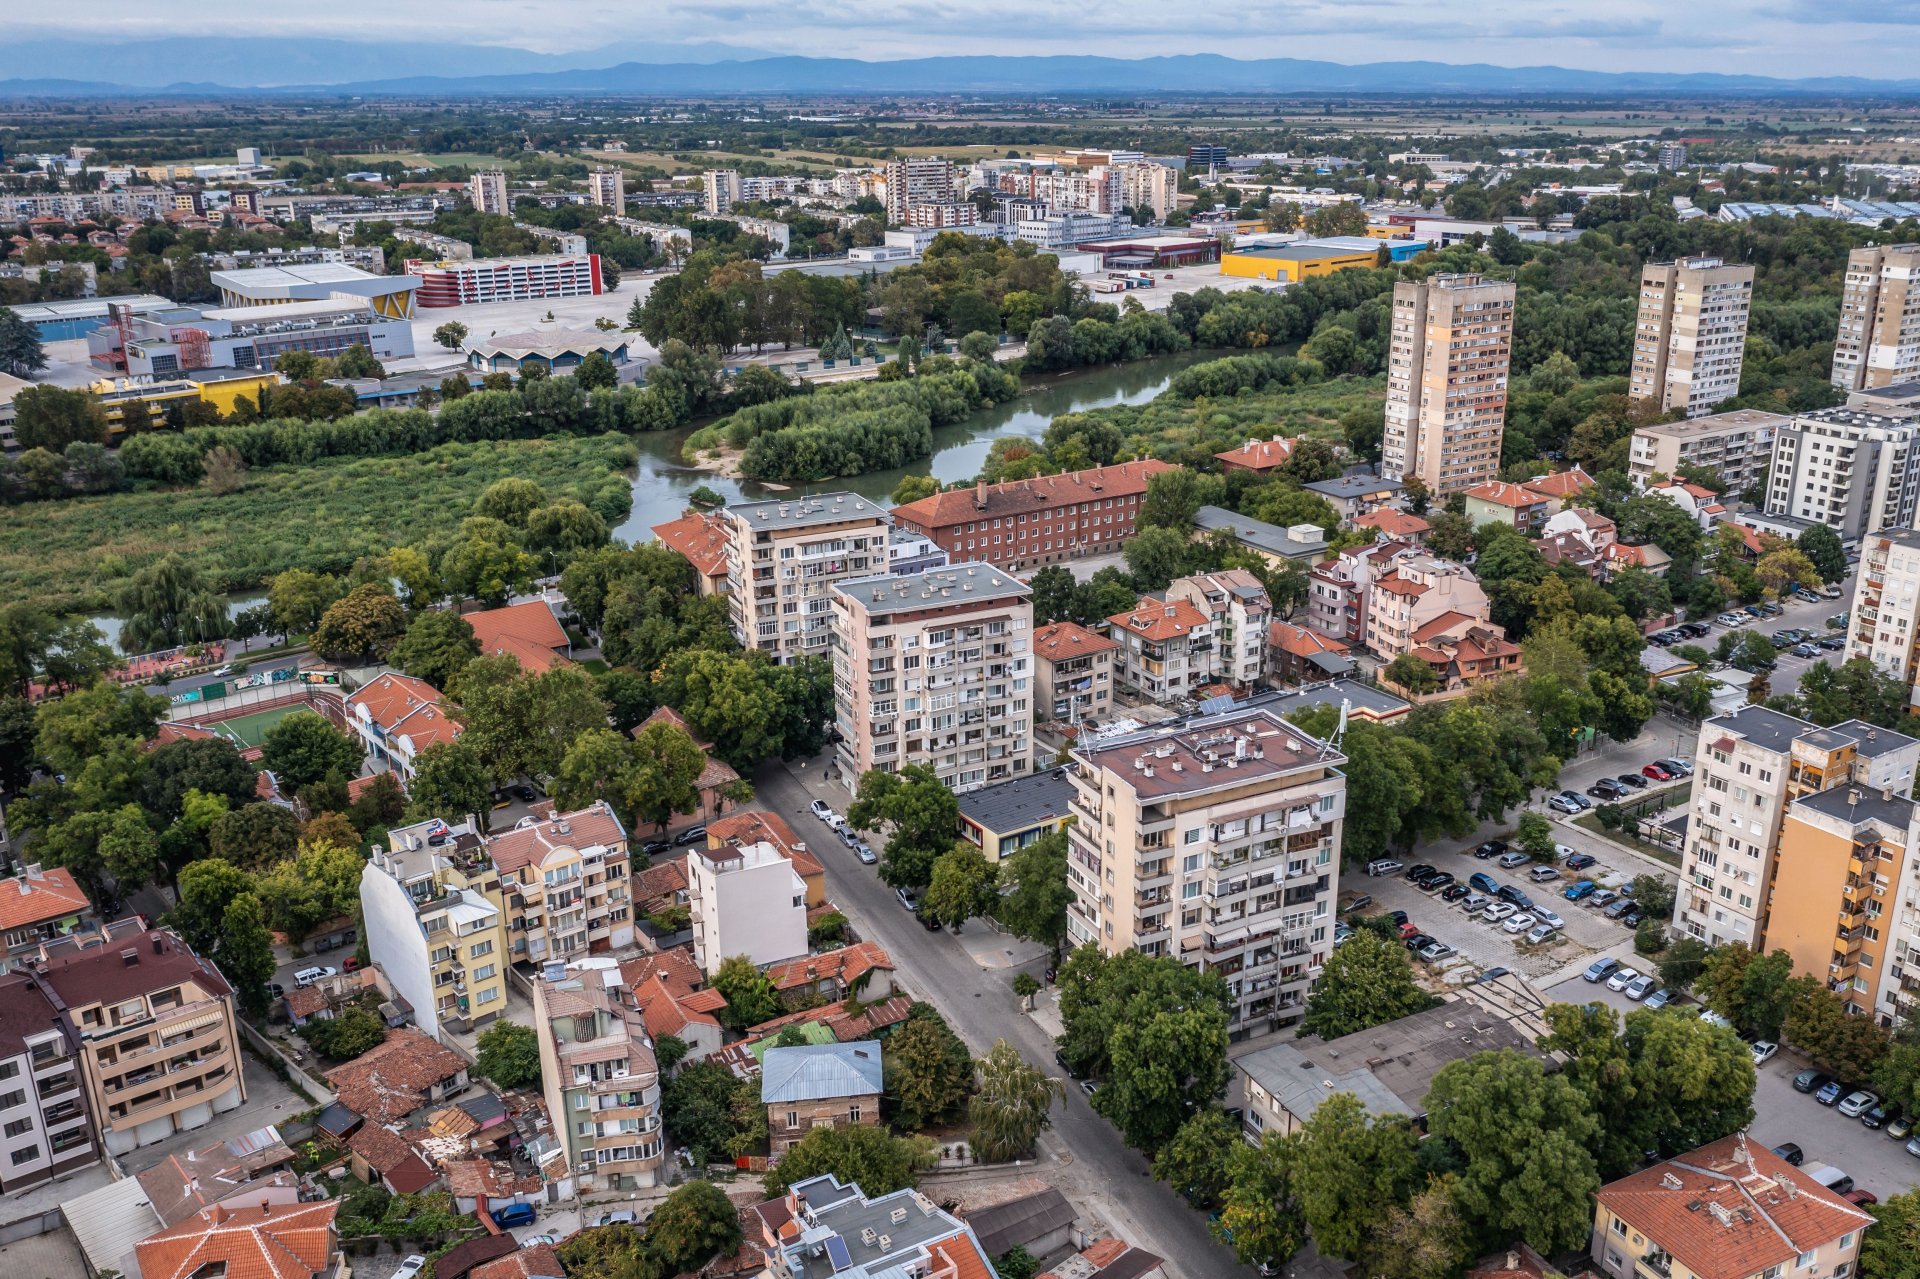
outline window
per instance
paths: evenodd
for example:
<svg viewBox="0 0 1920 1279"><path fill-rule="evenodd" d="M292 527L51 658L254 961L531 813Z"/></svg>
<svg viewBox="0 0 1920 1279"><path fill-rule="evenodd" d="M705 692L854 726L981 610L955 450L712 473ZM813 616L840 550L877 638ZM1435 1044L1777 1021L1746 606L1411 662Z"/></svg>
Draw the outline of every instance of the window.
<svg viewBox="0 0 1920 1279"><path fill-rule="evenodd" d="M1614 1217L1611 1222L1611 1228L1614 1234L1623 1237L1626 1235L1626 1224L1622 1218Z"/></svg>
<svg viewBox="0 0 1920 1279"><path fill-rule="evenodd" d="M4 1128L4 1136L8 1138L18 1137L32 1130L34 1126L33 1121L27 1117L7 1123Z"/></svg>
<svg viewBox="0 0 1920 1279"><path fill-rule="evenodd" d="M487 987L478 991L475 996L475 1004L488 1004L499 999L501 993L499 987Z"/></svg>
<svg viewBox="0 0 1920 1279"><path fill-rule="evenodd" d="M492 953L493 944L490 939L473 945L469 949L469 957L477 959Z"/></svg>
<svg viewBox="0 0 1920 1279"><path fill-rule="evenodd" d="M1799 1268L1810 1268L1816 1263L1816 1254L1810 1251L1799 1253L1798 1264Z"/></svg>
<svg viewBox="0 0 1920 1279"><path fill-rule="evenodd" d="M1183 832L1182 839L1183 843L1190 845L1198 842L1202 839L1203 831L1201 828L1194 828Z"/></svg>
<svg viewBox="0 0 1920 1279"><path fill-rule="evenodd" d="M858 1125L861 1121L861 1107L856 1103L849 1106L849 1122Z"/></svg>
<svg viewBox="0 0 1920 1279"><path fill-rule="evenodd" d="M797 1111L789 1110L786 1116L786 1127L790 1130L797 1129L798 1125L798 1118Z"/></svg>
<svg viewBox="0 0 1920 1279"><path fill-rule="evenodd" d="M40 1148L36 1145L32 1145L12 1152L11 1157L11 1162L15 1167L38 1160L41 1156Z"/></svg>
<svg viewBox="0 0 1920 1279"><path fill-rule="evenodd" d="M25 1095L23 1090L15 1090L0 1095L0 1110L11 1109L24 1103Z"/></svg>

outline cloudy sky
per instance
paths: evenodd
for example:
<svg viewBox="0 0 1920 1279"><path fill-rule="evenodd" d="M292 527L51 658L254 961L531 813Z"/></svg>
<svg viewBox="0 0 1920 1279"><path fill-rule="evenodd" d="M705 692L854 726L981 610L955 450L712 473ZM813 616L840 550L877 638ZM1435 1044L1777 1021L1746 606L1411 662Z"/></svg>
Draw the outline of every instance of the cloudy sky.
<svg viewBox="0 0 1920 1279"><path fill-rule="evenodd" d="M331 0L325 5L262 4L251 0L95 0L86 7L85 28L59 29L57 7L11 15L11 33L105 38L159 35L312 35L379 40L455 41L567 53L644 41L715 42L770 52L883 59L950 53L1097 53L1125 57L1208 51L1242 58L1286 56L1357 62L1410 58L1509 65L1553 64L1602 70L1711 70L1790 77L1808 75L1912 76L1920 62L1920 0L1690 0L1610 0L1601 4L1542 4L1529 0L1249 0L1230 5L1142 0L862 0L630 0ZM0 53L0 75L22 73Z"/></svg>

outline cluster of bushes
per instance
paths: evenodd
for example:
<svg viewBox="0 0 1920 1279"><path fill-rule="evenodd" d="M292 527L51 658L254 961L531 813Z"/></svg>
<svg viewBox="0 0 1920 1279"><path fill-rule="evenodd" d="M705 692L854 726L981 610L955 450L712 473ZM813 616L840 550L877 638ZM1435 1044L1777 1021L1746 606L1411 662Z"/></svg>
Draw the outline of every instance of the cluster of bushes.
<svg viewBox="0 0 1920 1279"><path fill-rule="evenodd" d="M1122 315L1109 304L1094 304L1078 321L1059 314L1035 322L1028 331L1027 350L1022 366L1027 371L1054 371L1110 364L1185 350L1190 340L1163 314L1133 309Z"/></svg>

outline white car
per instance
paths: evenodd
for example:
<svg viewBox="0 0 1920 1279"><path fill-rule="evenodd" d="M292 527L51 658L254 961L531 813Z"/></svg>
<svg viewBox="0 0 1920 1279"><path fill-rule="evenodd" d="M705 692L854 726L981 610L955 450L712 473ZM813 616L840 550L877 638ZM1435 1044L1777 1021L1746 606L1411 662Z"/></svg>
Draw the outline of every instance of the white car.
<svg viewBox="0 0 1920 1279"><path fill-rule="evenodd" d="M1535 921L1532 915L1524 913L1517 913L1506 919L1501 925L1503 930L1511 934L1517 934L1524 933L1534 925Z"/></svg>
<svg viewBox="0 0 1920 1279"><path fill-rule="evenodd" d="M1510 903L1502 901L1496 901L1485 907L1484 918L1490 922L1498 922L1504 920L1515 913L1516 908Z"/></svg>
<svg viewBox="0 0 1920 1279"><path fill-rule="evenodd" d="M1762 1065L1776 1054L1778 1050L1778 1044L1772 1041L1760 1040L1751 1044L1751 1051L1754 1064L1756 1068Z"/></svg>
<svg viewBox="0 0 1920 1279"><path fill-rule="evenodd" d="M1854 1092L1839 1103L1838 1109L1840 1114L1849 1118L1856 1118L1878 1103L1879 1099L1876 1094L1863 1090Z"/></svg>
<svg viewBox="0 0 1920 1279"><path fill-rule="evenodd" d="M393 1273L392 1279L413 1279L423 1270L427 1263L427 1259L424 1255L414 1254L404 1258L397 1269Z"/></svg>
<svg viewBox="0 0 1920 1279"><path fill-rule="evenodd" d="M1630 967L1622 966L1607 981L1607 988L1612 991L1624 991L1626 987L1641 975L1638 971Z"/></svg>
<svg viewBox="0 0 1920 1279"><path fill-rule="evenodd" d="M334 967L321 965L309 967L296 972L294 978L297 986L305 988L317 982L337 975L337 971Z"/></svg>
<svg viewBox="0 0 1920 1279"><path fill-rule="evenodd" d="M809 803L809 808L813 816L822 821L831 821L836 815L833 809L823 801L816 799Z"/></svg>
<svg viewBox="0 0 1920 1279"><path fill-rule="evenodd" d="M1550 909L1544 907L1536 906L1532 912L1537 921L1555 929L1565 928L1564 919Z"/></svg>
<svg viewBox="0 0 1920 1279"><path fill-rule="evenodd" d="M1576 849L1568 845L1558 843L1554 844L1555 860L1564 862L1566 858L1573 856L1577 853Z"/></svg>

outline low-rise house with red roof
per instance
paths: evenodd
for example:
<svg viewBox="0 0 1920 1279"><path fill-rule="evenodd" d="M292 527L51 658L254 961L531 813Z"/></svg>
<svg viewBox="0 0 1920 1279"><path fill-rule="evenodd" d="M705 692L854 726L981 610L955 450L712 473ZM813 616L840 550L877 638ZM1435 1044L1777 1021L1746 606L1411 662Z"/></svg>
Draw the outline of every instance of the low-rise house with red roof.
<svg viewBox="0 0 1920 1279"><path fill-rule="evenodd" d="M453 1196L456 1210L463 1213L491 1212L518 1203L537 1203L544 1197L545 1181L538 1174L519 1174L508 1161L483 1158L458 1158L443 1160L442 1171L448 1192Z"/></svg>
<svg viewBox="0 0 1920 1279"><path fill-rule="evenodd" d="M673 1036L688 1045L687 1060L699 1060L721 1049L725 1034L716 1014L727 1006L724 995L705 986L705 977L686 948L675 948L624 961L620 967L625 998L639 1011L647 1031L656 1043L664 1036Z"/></svg>
<svg viewBox="0 0 1920 1279"><path fill-rule="evenodd" d="M541 1242L522 1247L513 1252L475 1267L469 1273L471 1279L564 1279L566 1272L552 1244Z"/></svg>
<svg viewBox="0 0 1920 1279"><path fill-rule="evenodd" d="M715 754L713 743L703 740L693 733L684 717L670 707L661 706L631 731L636 738L648 727L657 723L664 723L683 731L706 756L706 762L694 786L699 798L695 809L676 814L672 825L686 819L709 823L723 814L733 803L740 779L736 771Z"/></svg>
<svg viewBox="0 0 1920 1279"><path fill-rule="evenodd" d="M728 591L727 531L724 519L716 512L691 511L678 519L651 527L652 531L662 544L688 560L695 572L696 588L700 595L723 595Z"/></svg>
<svg viewBox="0 0 1920 1279"><path fill-rule="evenodd" d="M1431 622L1453 612L1484 622L1490 615L1489 600L1474 575L1464 566L1425 553L1400 558L1390 573L1374 581L1366 614L1366 649L1382 662L1388 662L1416 646L1415 634Z"/></svg>
<svg viewBox="0 0 1920 1279"><path fill-rule="evenodd" d="M1660 497L1677 505L1697 522L1703 531L1710 530L1714 524L1726 516L1727 509L1720 496L1704 486L1689 482L1669 480L1663 483L1651 485L1645 490L1648 495Z"/></svg>
<svg viewBox="0 0 1920 1279"><path fill-rule="evenodd" d="M1220 463L1223 472L1242 471L1264 476L1274 471L1291 456L1295 442L1292 438L1276 435L1266 439L1249 439L1236 447L1214 455Z"/></svg>
<svg viewBox="0 0 1920 1279"><path fill-rule="evenodd" d="M883 1000L892 996L894 967L889 954L875 942L862 942L774 965L767 972L767 976L785 1001L806 1000L811 1007L821 1002L838 1002L857 994L862 1001Z"/></svg>
<svg viewBox="0 0 1920 1279"><path fill-rule="evenodd" d="M1036 1279L1157 1279L1165 1273L1164 1260L1156 1255L1111 1236L1105 1236L1094 1241L1067 1262L1036 1277Z"/></svg>
<svg viewBox="0 0 1920 1279"><path fill-rule="evenodd" d="M1154 701L1167 702L1190 695L1213 678L1214 623L1211 617L1185 601L1148 596L1132 611L1112 615L1107 622L1107 633L1118 645L1117 679Z"/></svg>
<svg viewBox="0 0 1920 1279"><path fill-rule="evenodd" d="M1040 716L1066 725L1101 719L1111 712L1114 659L1118 644L1071 621L1061 621L1036 629L1033 636L1035 703Z"/></svg>
<svg viewBox="0 0 1920 1279"><path fill-rule="evenodd" d="M1350 646L1343 640L1324 635L1305 626L1283 621L1271 621L1268 626L1268 655L1267 674L1269 682L1286 687L1345 677L1355 673L1357 666L1350 654Z"/></svg>
<svg viewBox="0 0 1920 1279"><path fill-rule="evenodd" d="M219 1201L247 1195L260 1185L292 1186L290 1169L295 1157L276 1127L271 1126L221 1140L199 1149L170 1155L151 1168L135 1174L144 1195L163 1225L170 1227L203 1208Z"/></svg>
<svg viewBox="0 0 1920 1279"><path fill-rule="evenodd" d="M769 810L753 809L736 812L708 824L707 841L708 848L717 849L729 846L765 843L787 859L806 887L805 903L809 911L826 903L825 868L818 858L779 814Z"/></svg>
<svg viewBox="0 0 1920 1279"><path fill-rule="evenodd" d="M1489 522L1506 524L1523 533L1532 534L1544 524L1556 505L1556 500L1525 485L1506 481L1489 481L1464 490L1465 518L1475 529Z"/></svg>
<svg viewBox="0 0 1920 1279"><path fill-rule="evenodd" d="M329 1279L346 1272L335 1226L340 1200L301 1203L288 1191L275 1191L256 1202L228 1201L211 1205L138 1243L135 1250L141 1279Z"/></svg>
<svg viewBox="0 0 1920 1279"><path fill-rule="evenodd" d="M1520 646L1506 639L1502 629L1464 614L1448 613L1416 630L1411 655L1429 664L1439 684L1432 693L1417 696L1405 689L1399 691L1418 700L1459 695L1477 685L1502 676L1522 673ZM1380 678L1391 685L1382 672Z"/></svg>
<svg viewBox="0 0 1920 1279"><path fill-rule="evenodd" d="M413 1143L400 1133L378 1123L365 1123L348 1137L349 1165L355 1176L371 1184L380 1184L392 1194L415 1194L436 1186L441 1180Z"/></svg>
<svg viewBox="0 0 1920 1279"><path fill-rule="evenodd" d="M1610 580L1613 575L1628 568L1638 568L1656 576L1664 577L1672 564L1672 556L1653 543L1631 546L1615 543L1607 546L1601 556L1600 568L1602 580Z"/></svg>
<svg viewBox="0 0 1920 1279"><path fill-rule="evenodd" d="M1587 493L1598 486L1597 480L1582 468L1575 466L1568 470L1534 477L1526 482L1526 487L1552 501L1556 511L1564 510L1581 502Z"/></svg>
<svg viewBox="0 0 1920 1279"><path fill-rule="evenodd" d="M1636 1279L1648 1275L1686 1279L1752 1279L1769 1276L1844 1276L1856 1272L1862 1237L1875 1223L1870 1212L1840 1197L1741 1132L1609 1183L1598 1190L1590 1254L1599 1269L1616 1279Z"/></svg>
<svg viewBox="0 0 1920 1279"><path fill-rule="evenodd" d="M924 536L947 552L951 563L982 562L1010 571L1117 551L1134 533L1138 509L1152 476L1176 467L1154 458L1059 474L946 491L892 508L894 527Z"/></svg>
<svg viewBox="0 0 1920 1279"><path fill-rule="evenodd" d="M0 937L4 937L5 949L0 955L0 972L15 966L18 959L37 955L42 943L64 937L79 937L97 932L100 922L92 904L70 870L63 867L48 869L32 862L11 879L0 880Z"/></svg>
<svg viewBox="0 0 1920 1279"><path fill-rule="evenodd" d="M1383 505L1356 517L1352 523L1356 530L1370 531L1377 536L1409 542L1422 542L1431 531L1431 522L1420 516Z"/></svg>
<svg viewBox="0 0 1920 1279"><path fill-rule="evenodd" d="M340 1102L367 1121L367 1127L424 1122L427 1110L468 1087L468 1063L463 1056L410 1026L392 1030L383 1042L354 1059L326 1072L325 1078Z"/></svg>
<svg viewBox="0 0 1920 1279"><path fill-rule="evenodd" d="M487 837L486 850L498 872L505 910L510 962L536 964L627 947L634 941L628 835L612 808L603 799L579 810L533 819Z"/></svg>
<svg viewBox="0 0 1920 1279"><path fill-rule="evenodd" d="M463 730L439 692L423 680L392 672L384 672L346 698L348 729L361 738L373 760L390 768L404 782L412 778L416 758L432 745L455 741Z"/></svg>
<svg viewBox="0 0 1920 1279"><path fill-rule="evenodd" d="M507 606L465 614L464 618L472 628L482 656L504 655L514 657L524 670L538 674L570 661L571 643L549 603L542 597Z"/></svg>
<svg viewBox="0 0 1920 1279"><path fill-rule="evenodd" d="M684 859L675 858L651 866L633 876L632 897L636 920L660 914L673 907L686 907L688 881Z"/></svg>

